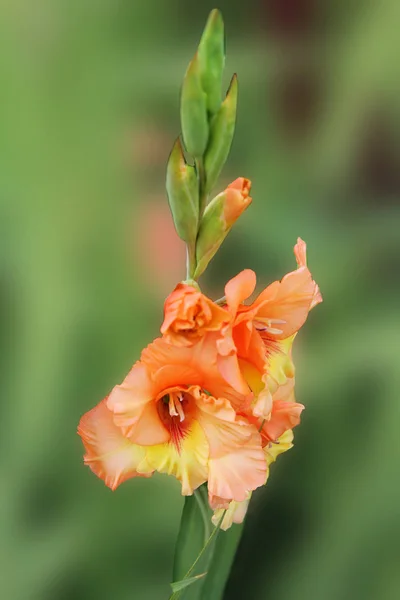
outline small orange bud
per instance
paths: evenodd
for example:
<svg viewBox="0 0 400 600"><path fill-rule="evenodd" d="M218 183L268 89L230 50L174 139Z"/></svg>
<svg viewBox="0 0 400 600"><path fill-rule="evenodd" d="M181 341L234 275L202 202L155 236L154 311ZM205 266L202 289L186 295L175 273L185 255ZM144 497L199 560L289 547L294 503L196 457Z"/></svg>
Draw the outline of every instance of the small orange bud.
<svg viewBox="0 0 400 600"><path fill-rule="evenodd" d="M210 202L205 211L201 221L196 246L196 255L197 265L194 278L197 279L204 271L210 261L218 250L226 236L235 222L244 211L250 204L252 200L249 194L251 187L251 182L247 179L240 177L230 184L222 193L217 196Z"/></svg>
<svg viewBox="0 0 400 600"><path fill-rule="evenodd" d="M226 197L224 205L224 215L227 225L232 226L233 224L242 213L251 203L252 199L249 195L251 188L251 181L245 178L240 177L230 184L225 191Z"/></svg>

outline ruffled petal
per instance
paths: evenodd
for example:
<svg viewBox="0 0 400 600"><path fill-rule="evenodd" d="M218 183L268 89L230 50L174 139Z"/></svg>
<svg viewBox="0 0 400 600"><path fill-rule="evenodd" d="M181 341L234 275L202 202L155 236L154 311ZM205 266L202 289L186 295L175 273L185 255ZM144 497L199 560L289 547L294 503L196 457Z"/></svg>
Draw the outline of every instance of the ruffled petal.
<svg viewBox="0 0 400 600"><path fill-rule="evenodd" d="M279 401L274 401L270 420L265 422L262 431L262 435L275 442L288 430L290 430L300 423L300 416L305 407L301 404L295 402Z"/></svg>
<svg viewBox="0 0 400 600"><path fill-rule="evenodd" d="M99 478L103 479L107 486L114 490L123 482L135 476L150 476L153 470L145 464L145 449L133 443L128 439L124 437L121 431L114 423L113 414L107 407L107 399L105 399L94 408L83 416L78 427L78 433L81 437L86 450L84 461Z"/></svg>
<svg viewBox="0 0 400 600"><path fill-rule="evenodd" d="M241 501L245 500L248 492L254 490L265 482L266 472L265 456L261 446L261 437L255 426L249 424L245 419L236 417L235 412L226 400L203 396L196 404L199 410L197 418L205 432L210 448L208 486L210 506L215 506L215 497L228 501L232 500Z"/></svg>
<svg viewBox="0 0 400 600"><path fill-rule="evenodd" d="M161 327L161 333L166 337L167 341L176 345L190 346L200 337L204 335L208 331L219 331L224 323L229 322L230 318L228 312L216 304L210 299L200 292L198 288L185 284L179 283L174 290L168 297L165 302L164 309L164 321Z"/></svg>
<svg viewBox="0 0 400 600"><path fill-rule="evenodd" d="M169 434L160 420L154 400L157 389L145 364L139 362L135 364L121 385L115 386L108 398L107 406L114 414L114 423L121 428L123 435L130 438L130 442L147 445L152 445L165 442L169 439Z"/></svg>
<svg viewBox="0 0 400 600"><path fill-rule="evenodd" d="M146 456L148 467L161 473L166 473L174 476L182 483L182 495L191 495L193 491L207 480L208 473L208 469L207 465L209 452L209 446L204 432L197 421L193 420L186 432L179 445L171 442L150 447L147 450Z"/></svg>
<svg viewBox="0 0 400 600"><path fill-rule="evenodd" d="M149 373L145 366L138 361L128 373L122 384L115 386L108 397L107 406L116 416L115 421L118 426L129 428L128 427L135 424L140 417L145 407L152 399L154 395L154 387Z"/></svg>

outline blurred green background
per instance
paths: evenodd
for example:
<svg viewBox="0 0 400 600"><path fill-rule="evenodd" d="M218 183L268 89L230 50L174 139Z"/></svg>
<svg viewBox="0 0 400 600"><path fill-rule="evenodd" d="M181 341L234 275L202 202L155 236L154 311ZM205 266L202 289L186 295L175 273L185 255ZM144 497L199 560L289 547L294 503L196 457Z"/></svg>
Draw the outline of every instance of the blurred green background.
<svg viewBox="0 0 400 600"><path fill-rule="evenodd" d="M179 127L179 90L185 68L194 52L212 3L177 0L3 0L0 10L0 150L1 254L0 587L2 597L14 600L162 600L168 596L174 546L182 505L178 482L165 476L129 481L112 493L82 465L83 448L75 430L80 417L120 382L145 345L158 334L164 297L184 274L183 248L173 232L164 191L165 164ZM233 71L238 73L240 88L237 135L219 187L242 175L253 180L253 203L213 262L202 284L208 293L221 297L224 283L245 266L255 269L261 286L295 268L292 248L298 235L307 241L310 267L324 295L324 303L314 310L296 342L297 400L307 405L293 450L275 464L267 487L256 492L224 599L368 600L400 598L399 368L400 134L400 5L398 0L220 0L227 31L226 86Z"/></svg>

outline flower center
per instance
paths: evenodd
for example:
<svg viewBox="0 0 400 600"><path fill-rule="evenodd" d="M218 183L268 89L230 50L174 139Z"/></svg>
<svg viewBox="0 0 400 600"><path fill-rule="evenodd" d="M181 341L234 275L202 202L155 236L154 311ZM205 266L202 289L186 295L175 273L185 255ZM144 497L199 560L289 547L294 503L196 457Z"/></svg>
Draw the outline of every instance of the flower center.
<svg viewBox="0 0 400 600"><path fill-rule="evenodd" d="M166 429L170 432L171 440L180 452L181 442L186 435L189 429L191 424L194 405L194 400L190 392L182 388L174 388L163 392L157 403L157 407L160 418Z"/></svg>
<svg viewBox="0 0 400 600"><path fill-rule="evenodd" d="M162 398L163 403L168 406L168 409L170 417L179 417L180 422L184 421L185 415L182 405L184 399L184 395L182 391L174 391L167 394Z"/></svg>

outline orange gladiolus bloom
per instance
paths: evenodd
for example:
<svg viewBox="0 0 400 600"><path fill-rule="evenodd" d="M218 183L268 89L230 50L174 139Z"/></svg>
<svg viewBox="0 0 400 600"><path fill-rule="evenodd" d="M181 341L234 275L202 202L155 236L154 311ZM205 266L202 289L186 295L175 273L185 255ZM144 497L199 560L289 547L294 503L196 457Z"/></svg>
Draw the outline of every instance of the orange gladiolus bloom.
<svg viewBox="0 0 400 600"><path fill-rule="evenodd" d="M169 345L164 339L158 339L144 350L140 361L134 365L122 384L115 387L107 398L91 411L82 417L78 430L86 448L85 463L112 489L131 477L149 476L155 471L174 475L182 483L182 494L189 495L199 486L207 480L211 507L228 506L230 501L244 501L249 492L266 482L267 469L261 436L255 424L249 422L245 414L238 415L232 405L244 404L244 399L239 396L220 375L217 366L215 333L204 335L198 343L190 347Z"/></svg>
<svg viewBox="0 0 400 600"><path fill-rule="evenodd" d="M247 385L254 394L253 412L255 416L268 419L272 408L272 394L290 378L294 376L294 368L291 357L291 348L295 335L304 323L311 308L323 300L306 264L306 244L299 238L294 250L298 267L295 271L289 273L280 281L276 281L268 286L251 304L245 306L244 302L254 291L256 283L256 274L250 270L243 271L226 284L225 291L227 309L231 316L230 325L224 329L221 339L217 342L219 353L219 368L226 380L244 394Z"/></svg>
<svg viewBox="0 0 400 600"><path fill-rule="evenodd" d="M161 331L164 335L146 348L121 385L117 385L99 405L82 417L78 430L86 449L85 462L112 490L127 479L137 476L149 477L156 471L173 475L182 483L182 494L189 495L203 483L208 482L209 503L214 512L214 521L218 522L224 509L223 529L243 520L252 491L266 482L270 465L278 455L292 447L293 429L299 422L304 406L296 402L294 396L294 368L291 355L292 344L297 332L304 323L311 308L322 301L321 294L306 265L306 244L299 239L294 249L298 268L270 285L250 304L243 303L254 293L257 278L252 270L243 270L225 286L225 304L221 306L204 296L195 285L180 283L167 299Z"/></svg>

